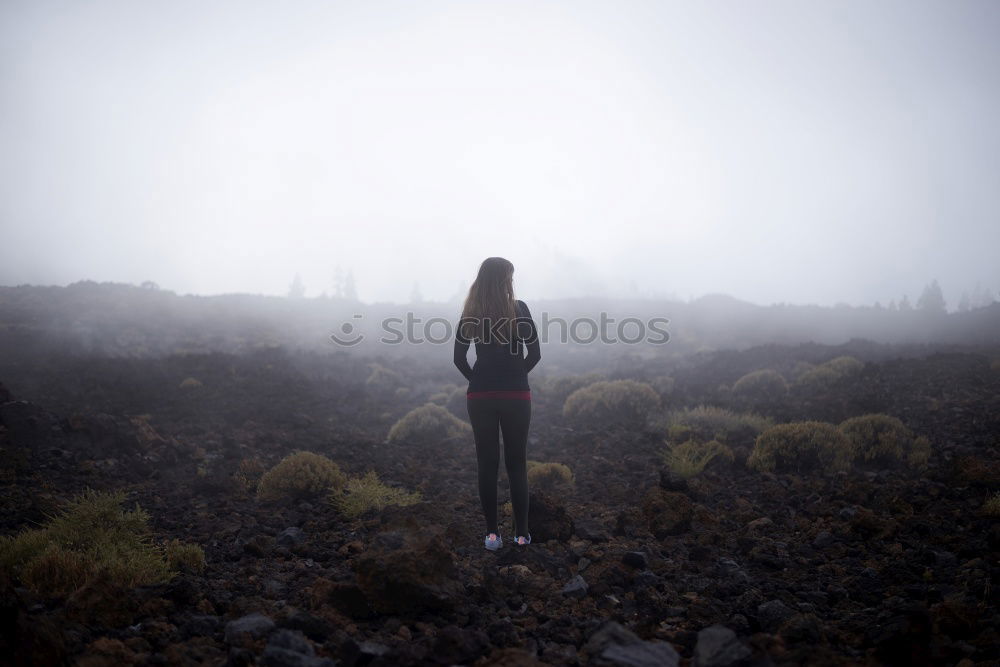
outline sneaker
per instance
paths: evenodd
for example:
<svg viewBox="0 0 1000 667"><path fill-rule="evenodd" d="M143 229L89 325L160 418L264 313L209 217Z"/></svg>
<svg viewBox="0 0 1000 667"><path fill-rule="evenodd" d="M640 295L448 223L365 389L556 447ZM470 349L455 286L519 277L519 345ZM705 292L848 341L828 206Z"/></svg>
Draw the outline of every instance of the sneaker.
<svg viewBox="0 0 1000 667"><path fill-rule="evenodd" d="M490 533L485 537L484 545L487 550L495 551L503 545L502 537L496 533Z"/></svg>
<svg viewBox="0 0 1000 667"><path fill-rule="evenodd" d="M531 537L530 532L527 537L523 536L517 536L514 543L520 546L525 546L531 543Z"/></svg>

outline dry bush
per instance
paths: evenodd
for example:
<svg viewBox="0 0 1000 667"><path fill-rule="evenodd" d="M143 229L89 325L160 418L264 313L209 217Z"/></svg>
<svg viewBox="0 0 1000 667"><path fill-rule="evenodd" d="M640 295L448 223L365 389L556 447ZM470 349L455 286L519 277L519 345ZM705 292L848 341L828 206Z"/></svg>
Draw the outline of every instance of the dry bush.
<svg viewBox="0 0 1000 667"><path fill-rule="evenodd" d="M342 492L334 492L330 497L330 501L339 512L349 518L355 518L373 510L380 511L390 505L408 506L420 502L421 496L419 492L410 493L401 489L390 487L381 482L374 471L368 471L363 477L353 477L348 480Z"/></svg>
<svg viewBox="0 0 1000 667"><path fill-rule="evenodd" d="M374 361L367 366L371 369L366 381L366 386L372 390L378 392L394 390L403 384L403 378L398 372Z"/></svg>
<svg viewBox="0 0 1000 667"><path fill-rule="evenodd" d="M530 487L556 493L571 490L575 485L573 473L569 467L564 464L555 462L542 462L530 460L527 463L527 476Z"/></svg>
<svg viewBox="0 0 1000 667"><path fill-rule="evenodd" d="M828 387L840 379L860 372L864 368L864 363L853 357L845 355L830 360L803 373L797 378L795 385L812 389L820 389Z"/></svg>
<svg viewBox="0 0 1000 667"><path fill-rule="evenodd" d="M760 434L747 461L748 467L758 471L792 470L798 472L821 467L836 470L846 470L850 466L852 458L852 447L846 436L832 424L816 421L803 421L776 425Z"/></svg>
<svg viewBox="0 0 1000 667"><path fill-rule="evenodd" d="M197 388L203 386L203 383L197 379L192 377L188 377L182 381L179 385L179 389L192 389Z"/></svg>
<svg viewBox="0 0 1000 667"><path fill-rule="evenodd" d="M263 474L267 471L266 467L258 456L241 459L236 471L233 475L234 482L238 490L242 494L247 494L256 489Z"/></svg>
<svg viewBox="0 0 1000 667"><path fill-rule="evenodd" d="M543 379L540 383L536 382L531 383L539 389L539 394L545 396L555 404L562 404L570 394L584 387L605 379L604 375L595 372L582 375L570 375Z"/></svg>
<svg viewBox="0 0 1000 667"><path fill-rule="evenodd" d="M904 425L898 418L883 414L867 414L847 419L837 427L849 439L852 449L852 460L884 464L902 461L912 466L923 465L929 456L930 442L925 438L916 438L911 430Z"/></svg>
<svg viewBox="0 0 1000 667"><path fill-rule="evenodd" d="M183 543L176 538L166 543L165 547L167 562L172 570L183 571L194 573L203 573L205 566L205 557L204 550L197 544Z"/></svg>
<svg viewBox="0 0 1000 667"><path fill-rule="evenodd" d="M471 425L457 417L444 407L431 403L427 403L412 410L394 424L389 431L388 442L412 441L416 442L465 436L471 434Z"/></svg>
<svg viewBox="0 0 1000 667"><path fill-rule="evenodd" d="M693 439L706 440L717 440L728 442L754 438L763 431L773 426L773 420L753 412L737 412L716 406L706 405L699 405L695 407L672 411L668 417L668 436L675 442Z"/></svg>
<svg viewBox="0 0 1000 667"><path fill-rule="evenodd" d="M718 456L732 464L735 458L731 449L717 440L702 442L691 440L671 446L661 453L668 468L675 473L685 478L689 478L701 473L709 463Z"/></svg>
<svg viewBox="0 0 1000 667"><path fill-rule="evenodd" d="M675 378L669 375L660 375L653 378L650 383L653 388L660 394L661 398L667 398L673 394L676 384Z"/></svg>
<svg viewBox="0 0 1000 667"><path fill-rule="evenodd" d="M753 401L771 401L784 397L788 390L788 385L784 378L776 371L772 369L761 369L745 374L734 383L732 387L733 394L743 399Z"/></svg>
<svg viewBox="0 0 1000 667"><path fill-rule="evenodd" d="M981 509L982 513L988 516L1000 517L1000 491L997 491L985 501Z"/></svg>
<svg viewBox="0 0 1000 667"><path fill-rule="evenodd" d="M347 478L336 463L324 456L312 452L300 451L289 455L262 476L257 488L257 496L259 500L271 501L286 498L300 499L305 498L314 498L328 492L331 488L342 489Z"/></svg>
<svg viewBox="0 0 1000 667"><path fill-rule="evenodd" d="M169 565L160 548L153 543L148 526L149 515L137 505L133 510L121 510L125 492L99 492L88 489L76 497L58 514L52 517L40 528L26 530L15 536L0 537L0 571L40 594L56 596L69 595L100 574L106 574L113 580L129 587L166 582L170 577Z"/></svg>
<svg viewBox="0 0 1000 667"><path fill-rule="evenodd" d="M644 426L650 413L661 405L659 395L649 384L626 379L625 380L599 381L577 390L568 396L564 404L563 413L564 417L580 422L598 425L613 424L639 428Z"/></svg>

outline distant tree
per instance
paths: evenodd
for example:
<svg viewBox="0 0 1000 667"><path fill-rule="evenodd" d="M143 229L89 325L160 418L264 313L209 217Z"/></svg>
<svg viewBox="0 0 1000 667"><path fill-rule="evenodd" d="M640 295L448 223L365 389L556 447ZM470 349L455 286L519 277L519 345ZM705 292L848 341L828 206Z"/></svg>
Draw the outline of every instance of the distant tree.
<svg viewBox="0 0 1000 667"><path fill-rule="evenodd" d="M153 290L159 290L159 287L157 283L149 280L145 280L147 281L142 282L140 286L141 288Z"/></svg>
<svg viewBox="0 0 1000 667"><path fill-rule="evenodd" d="M982 287L978 281L972 293L970 307L974 309L988 306L995 302L995 298L990 290L982 288Z"/></svg>
<svg viewBox="0 0 1000 667"><path fill-rule="evenodd" d="M958 312L968 312L970 309L970 297L968 291L963 291L960 298L957 308Z"/></svg>
<svg viewBox="0 0 1000 667"><path fill-rule="evenodd" d="M877 311L882 311L883 307L879 301L876 301L873 306L873 309Z"/></svg>
<svg viewBox="0 0 1000 667"><path fill-rule="evenodd" d="M898 307L899 311L912 311L913 308L908 299L908 296L904 294L900 302Z"/></svg>
<svg viewBox="0 0 1000 667"><path fill-rule="evenodd" d="M349 269L344 279L343 288L343 297L347 299L355 301L358 299L357 294L355 281L352 270Z"/></svg>
<svg viewBox="0 0 1000 667"><path fill-rule="evenodd" d="M468 292L468 284L465 282L460 280L457 284L457 291L449 298L449 303L463 304Z"/></svg>
<svg viewBox="0 0 1000 667"><path fill-rule="evenodd" d="M297 272L289 288L288 295L289 298L302 298L305 293L305 287L299 274Z"/></svg>
<svg viewBox="0 0 1000 667"><path fill-rule="evenodd" d="M888 311L897 311L898 307L894 299L891 299L887 307Z"/></svg>
<svg viewBox="0 0 1000 667"><path fill-rule="evenodd" d="M410 298L410 302L415 304L417 303L421 303L423 300L422 294L419 287L419 283L415 280L411 293Z"/></svg>
<svg viewBox="0 0 1000 667"><path fill-rule="evenodd" d="M946 304L942 290L935 278L931 283L926 286L918 300L917 305L918 309L929 314L939 315L947 313Z"/></svg>
<svg viewBox="0 0 1000 667"><path fill-rule="evenodd" d="M343 284L344 282L344 276L341 268L338 264L335 268L333 278L333 292L332 296L335 298L343 298L344 294Z"/></svg>

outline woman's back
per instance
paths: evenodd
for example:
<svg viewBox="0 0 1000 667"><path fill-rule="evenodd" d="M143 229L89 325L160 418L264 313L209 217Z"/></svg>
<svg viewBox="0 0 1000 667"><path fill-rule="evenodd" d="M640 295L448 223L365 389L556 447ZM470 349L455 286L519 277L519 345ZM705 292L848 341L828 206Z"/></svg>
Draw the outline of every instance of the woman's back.
<svg viewBox="0 0 1000 667"><path fill-rule="evenodd" d="M471 342L460 330L456 333L455 348L455 363L470 382L468 392L499 390L529 391L528 373L540 359L540 348L537 330L529 310L523 301L516 300L518 323L514 328L514 336L509 340L502 339L486 341L477 339L475 343L476 359L474 366L469 367L466 354ZM526 346L528 353L527 359L523 355L523 351Z"/></svg>

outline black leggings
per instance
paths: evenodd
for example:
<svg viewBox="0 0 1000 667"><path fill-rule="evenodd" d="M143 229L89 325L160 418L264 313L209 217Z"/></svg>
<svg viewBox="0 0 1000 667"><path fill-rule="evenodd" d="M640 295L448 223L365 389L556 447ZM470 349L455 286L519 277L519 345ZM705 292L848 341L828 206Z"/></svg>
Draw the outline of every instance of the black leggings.
<svg viewBox="0 0 1000 667"><path fill-rule="evenodd" d="M508 476L515 523L515 536L528 536L528 490L526 466L526 446L531 414L531 399L503 398L467 398L467 405L477 450L479 492L488 533L498 533L497 502L497 483L499 471L500 445L500 431L503 436L505 468Z"/></svg>

